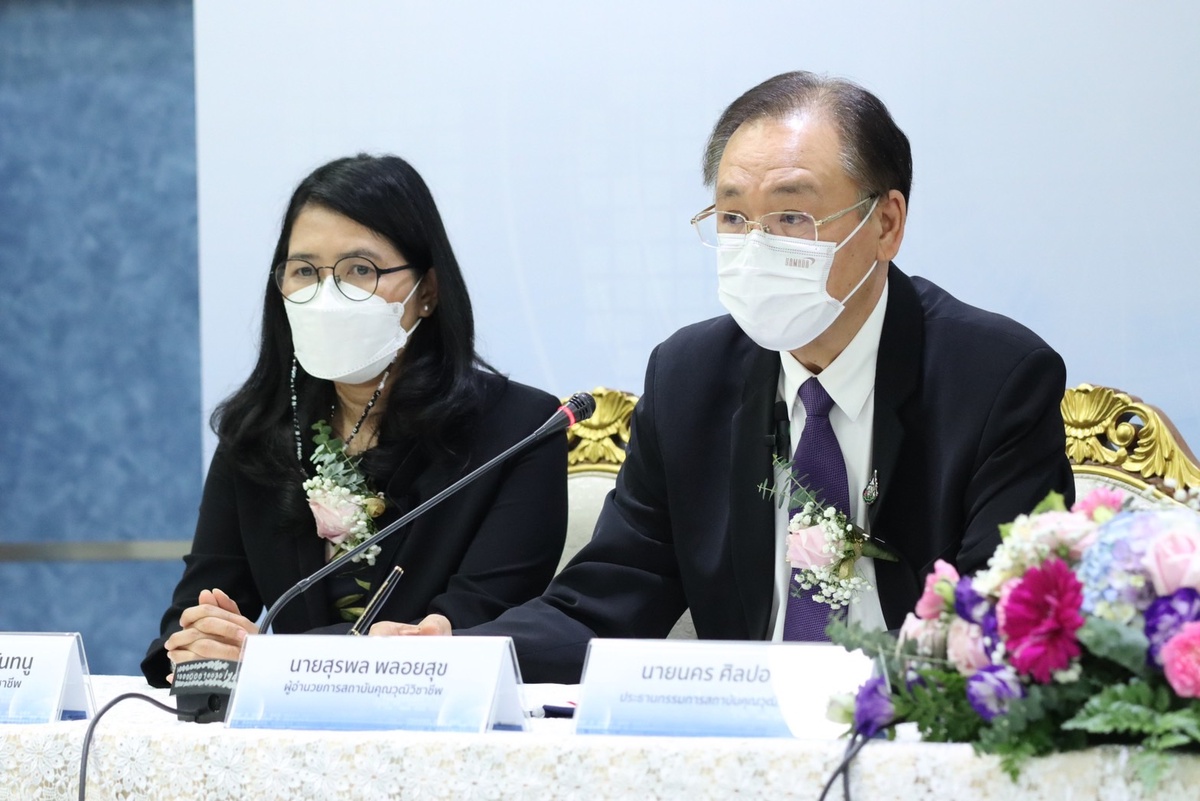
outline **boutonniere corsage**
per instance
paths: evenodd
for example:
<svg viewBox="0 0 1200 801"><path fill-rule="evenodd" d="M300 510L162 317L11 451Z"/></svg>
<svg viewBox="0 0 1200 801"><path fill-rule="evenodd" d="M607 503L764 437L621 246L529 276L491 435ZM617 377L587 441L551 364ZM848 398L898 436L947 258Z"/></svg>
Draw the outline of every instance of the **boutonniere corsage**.
<svg viewBox="0 0 1200 801"><path fill-rule="evenodd" d="M775 465L783 474L782 488L770 487L764 481L758 488L764 497L773 496L794 511L788 523L787 560L795 570L793 595L816 588L812 599L836 610L857 600L863 591L870 589L870 584L857 571L857 562L862 557L898 562L897 555L881 543L870 538L866 531L852 522L843 512L832 506L826 506L790 471L791 463L780 459Z"/></svg>
<svg viewBox="0 0 1200 801"><path fill-rule="evenodd" d="M383 513L385 506L383 494L371 491L365 476L359 468L359 460L352 458L346 453L344 443L333 435L332 429L323 419L311 426L317 433L313 439L317 447L311 457L318 474L302 483L316 522L318 535L327 540L327 556L330 561L349 551L376 533L375 519ZM351 561L365 560L372 567L382 548L375 546L353 557Z"/></svg>

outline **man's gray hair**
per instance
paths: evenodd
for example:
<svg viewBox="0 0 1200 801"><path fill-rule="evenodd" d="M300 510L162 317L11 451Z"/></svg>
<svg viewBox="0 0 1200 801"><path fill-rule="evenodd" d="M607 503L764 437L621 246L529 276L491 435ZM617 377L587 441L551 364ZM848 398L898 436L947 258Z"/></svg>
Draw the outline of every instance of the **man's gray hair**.
<svg viewBox="0 0 1200 801"><path fill-rule="evenodd" d="M741 125L762 119L782 120L797 113L812 112L827 115L836 127L839 135L843 168L848 176L859 186L863 197L884 194L892 189L900 190L907 204L912 183L912 158L908 139L895 123L886 107L875 95L853 82L802 71L795 71L775 76L747 91L725 109L707 140L702 165L705 186L715 187L718 167L729 139Z"/></svg>

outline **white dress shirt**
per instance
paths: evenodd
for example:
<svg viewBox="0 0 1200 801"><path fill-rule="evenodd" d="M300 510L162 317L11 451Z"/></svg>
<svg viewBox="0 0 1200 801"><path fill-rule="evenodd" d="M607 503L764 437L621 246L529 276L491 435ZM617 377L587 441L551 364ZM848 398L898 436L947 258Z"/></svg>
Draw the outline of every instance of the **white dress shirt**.
<svg viewBox="0 0 1200 801"><path fill-rule="evenodd" d="M861 496L872 475L872 443L875 393L874 387L880 340L887 302L888 290L886 283L876 306L850 343L819 375L820 383L834 402L829 417L846 465L849 496L854 523L869 531L867 505ZM787 561L788 508L775 505L775 546L777 565L772 612L773 625L772 640L781 641L793 570ZM800 386L814 375L788 352L782 352L778 396L790 409L790 454L794 454L802 433L807 414L798 396ZM877 590L873 559L862 557L857 562L857 572L871 585L849 606L848 619L869 629L882 630L886 627ZM782 475L776 475L776 485L781 486Z"/></svg>

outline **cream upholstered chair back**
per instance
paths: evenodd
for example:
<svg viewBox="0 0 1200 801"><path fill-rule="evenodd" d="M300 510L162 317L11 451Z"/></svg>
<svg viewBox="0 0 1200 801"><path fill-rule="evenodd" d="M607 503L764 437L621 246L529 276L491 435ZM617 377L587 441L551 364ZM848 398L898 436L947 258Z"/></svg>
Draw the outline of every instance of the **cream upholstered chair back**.
<svg viewBox="0 0 1200 801"><path fill-rule="evenodd" d="M599 387L592 391L597 407L591 418L568 428L568 521L566 542L558 568L559 572L591 538L600 511L606 497L615 485L616 477L625 459L631 433L632 414L638 400L637 396L627 392ZM696 638L689 611L685 612L668 636L676 638Z"/></svg>
<svg viewBox="0 0 1200 801"><path fill-rule="evenodd" d="M566 542L558 570L562 569L582 546L590 540L604 499L614 486L617 474L624 462L630 437L632 414L638 397L627 392L599 387L591 392L596 401L596 409L591 417L568 428L568 521Z"/></svg>
<svg viewBox="0 0 1200 801"><path fill-rule="evenodd" d="M1195 457L1165 413L1133 396L1113 388L1082 384L1065 392L1061 407L1066 433L1066 450L1074 476L1077 497L1082 497L1098 486L1107 486L1135 496L1134 506L1141 507L1178 503L1200 508L1200 470Z"/></svg>

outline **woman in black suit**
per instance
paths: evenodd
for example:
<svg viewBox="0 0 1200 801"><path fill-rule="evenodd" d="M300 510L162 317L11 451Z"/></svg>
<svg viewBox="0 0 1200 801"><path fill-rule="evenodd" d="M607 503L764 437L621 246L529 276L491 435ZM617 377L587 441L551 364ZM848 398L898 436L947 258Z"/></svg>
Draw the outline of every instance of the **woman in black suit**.
<svg viewBox="0 0 1200 801"><path fill-rule="evenodd" d="M483 363L474 350L473 317L466 287L431 194L417 172L401 158L357 156L322 165L299 185L287 208L266 287L259 360L245 384L218 407L211 422L220 440L207 477L192 549L157 638L141 665L150 684L164 687L174 663L201 658L236 659L259 614L290 586L537 428L559 405L551 395L508 380ZM566 521L566 440L550 439L488 474L383 542L382 550L352 562L283 608L271 626L276 632L344 631L393 565L403 566L405 574L379 617L401 623L441 614L457 628L480 624L541 593L552 576L563 546Z"/></svg>

